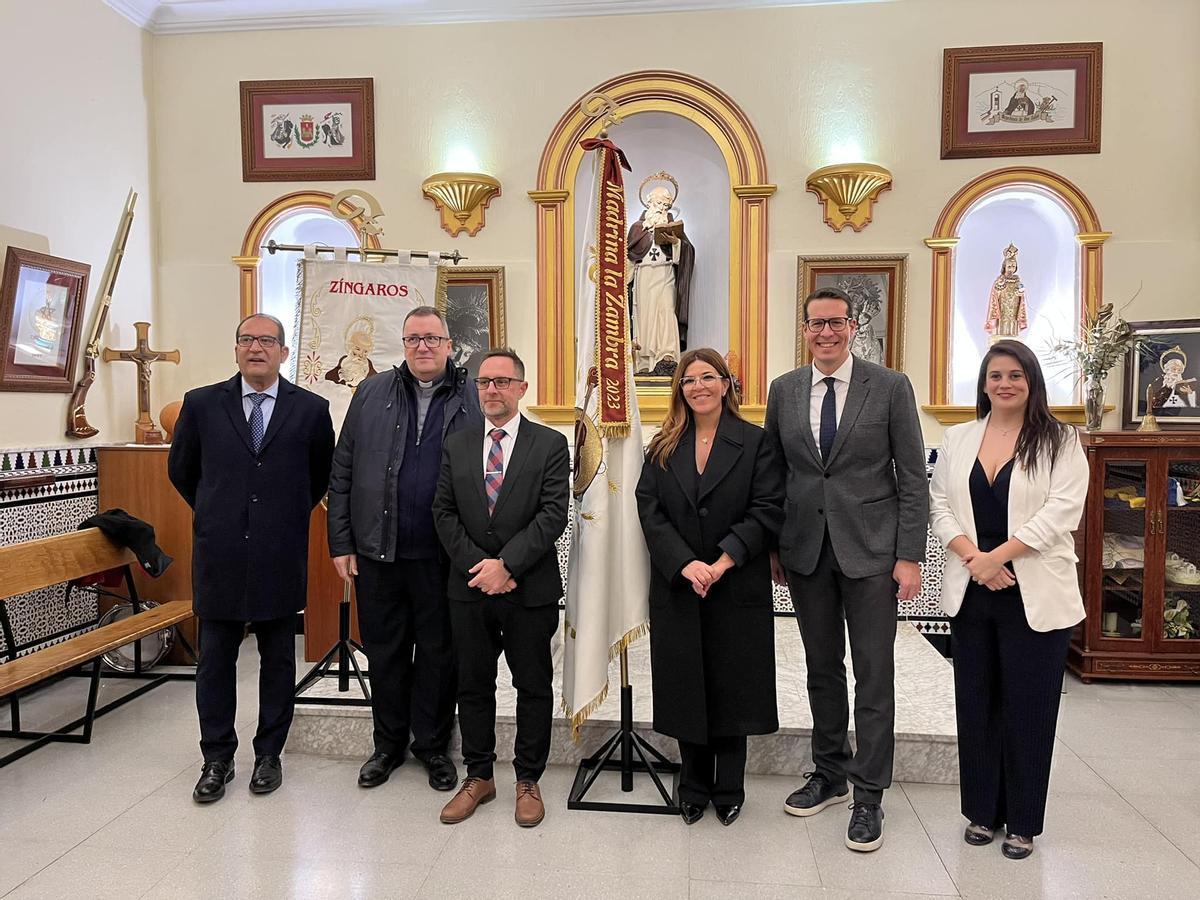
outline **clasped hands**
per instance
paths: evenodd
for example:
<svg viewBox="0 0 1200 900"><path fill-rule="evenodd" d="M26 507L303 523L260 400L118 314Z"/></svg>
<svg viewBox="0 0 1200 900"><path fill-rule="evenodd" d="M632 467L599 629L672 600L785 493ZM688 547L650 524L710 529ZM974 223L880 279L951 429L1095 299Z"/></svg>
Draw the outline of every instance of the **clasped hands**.
<svg viewBox="0 0 1200 900"><path fill-rule="evenodd" d="M515 589L516 583L511 574L500 559L492 558L485 558L469 569L469 573L474 576L468 583L468 587L476 588L488 595L497 595L507 593Z"/></svg>
<svg viewBox="0 0 1200 900"><path fill-rule="evenodd" d="M984 552L974 548L961 557L962 563L967 569L973 581L995 591L1010 587L1016 583L1014 576L1005 565L989 552Z"/></svg>
<svg viewBox="0 0 1200 900"><path fill-rule="evenodd" d="M682 569L681 574L690 582L695 593L701 597L705 597L710 589L722 576L726 571L734 566L734 562L728 554L723 552L718 560L712 564L707 564L697 559L690 562Z"/></svg>

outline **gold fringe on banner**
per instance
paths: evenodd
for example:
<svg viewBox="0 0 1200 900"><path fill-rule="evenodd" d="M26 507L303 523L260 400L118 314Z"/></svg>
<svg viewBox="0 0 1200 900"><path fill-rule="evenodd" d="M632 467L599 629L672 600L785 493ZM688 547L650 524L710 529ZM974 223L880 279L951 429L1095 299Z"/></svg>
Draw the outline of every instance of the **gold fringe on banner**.
<svg viewBox="0 0 1200 900"><path fill-rule="evenodd" d="M571 721L571 735L573 742L578 743L580 739L580 730L583 723L604 704L609 692L610 683L607 679L598 695L577 711L572 711L564 695L561 705L562 712ZM642 622L609 647L609 664L615 659L635 641L649 633L649 622ZM574 633L574 627L565 620L564 625L566 633Z"/></svg>

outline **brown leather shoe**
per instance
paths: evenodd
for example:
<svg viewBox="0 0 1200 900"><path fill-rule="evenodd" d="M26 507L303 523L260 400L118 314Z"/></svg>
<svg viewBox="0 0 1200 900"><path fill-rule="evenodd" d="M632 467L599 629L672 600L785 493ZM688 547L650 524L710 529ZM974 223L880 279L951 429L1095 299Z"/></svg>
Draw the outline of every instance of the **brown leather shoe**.
<svg viewBox="0 0 1200 900"><path fill-rule="evenodd" d="M537 783L530 781L517 781L516 786L515 822L522 827L533 827L539 824L544 818L545 810Z"/></svg>
<svg viewBox="0 0 1200 900"><path fill-rule="evenodd" d="M497 797L494 779L482 779L475 777L466 777L460 789L456 794L443 808L440 815L440 821L445 824L455 824L463 821L471 816L479 805L489 802Z"/></svg>

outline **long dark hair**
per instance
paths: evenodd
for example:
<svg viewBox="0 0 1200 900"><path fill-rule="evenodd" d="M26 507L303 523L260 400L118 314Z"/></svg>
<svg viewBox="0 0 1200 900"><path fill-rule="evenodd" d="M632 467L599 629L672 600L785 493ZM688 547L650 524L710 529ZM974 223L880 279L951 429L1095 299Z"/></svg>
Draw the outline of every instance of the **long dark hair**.
<svg viewBox="0 0 1200 900"><path fill-rule="evenodd" d="M671 386L671 398L662 426L649 443L646 454L650 460L665 469L669 458L673 455L692 420L692 411L683 396L681 380L692 363L699 361L709 364L729 385L722 402L722 414L730 414L740 419L739 402L731 372L726 362L716 350L704 347L684 351L674 374Z"/></svg>
<svg viewBox="0 0 1200 900"><path fill-rule="evenodd" d="M1040 454L1047 453L1051 460L1055 459L1073 432L1071 428L1055 419L1049 408L1045 381L1037 358L1023 342L1012 340L1000 340L993 344L984 356L980 367L977 386L977 418L981 419L990 414L993 405L986 392L987 374L990 362L997 356L1007 356L1015 359L1024 372L1028 388L1028 394L1023 423L1016 445L1014 455L1024 470L1031 474L1035 472Z"/></svg>

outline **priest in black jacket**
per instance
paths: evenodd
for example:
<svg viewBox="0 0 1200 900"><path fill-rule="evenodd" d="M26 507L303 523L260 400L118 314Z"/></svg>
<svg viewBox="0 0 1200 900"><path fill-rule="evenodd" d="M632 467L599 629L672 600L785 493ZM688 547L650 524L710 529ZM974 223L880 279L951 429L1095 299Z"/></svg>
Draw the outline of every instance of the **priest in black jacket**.
<svg viewBox="0 0 1200 900"><path fill-rule="evenodd" d="M333 428L326 400L281 378L278 370L289 354L281 321L258 313L239 322L234 350L240 373L227 380L186 393L168 458L169 479L193 510L193 605L200 622L200 657L196 678L203 770L192 796L200 804L220 800L234 773L237 654L248 624L256 634L260 658L258 727L254 741L255 764L249 790L269 794L282 783L281 754L293 716L296 614L305 607L310 513L327 491L333 448Z"/></svg>

